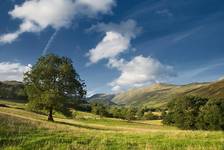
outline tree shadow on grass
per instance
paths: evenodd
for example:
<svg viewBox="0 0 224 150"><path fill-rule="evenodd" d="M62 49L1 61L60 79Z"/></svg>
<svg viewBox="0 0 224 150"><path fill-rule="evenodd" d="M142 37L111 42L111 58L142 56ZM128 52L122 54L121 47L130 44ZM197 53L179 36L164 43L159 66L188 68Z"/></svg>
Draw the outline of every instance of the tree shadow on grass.
<svg viewBox="0 0 224 150"><path fill-rule="evenodd" d="M129 123L134 124L136 124L150 126L159 126L152 123L137 122L134 121Z"/></svg>
<svg viewBox="0 0 224 150"><path fill-rule="evenodd" d="M5 104L1 104L0 102L0 107L4 107L8 108L11 107Z"/></svg>
<svg viewBox="0 0 224 150"><path fill-rule="evenodd" d="M111 129L106 129L94 127L77 124L74 124L66 122L60 121L55 121L55 123L64 124L62 125L67 125L75 127L87 129L94 130L110 131L114 131Z"/></svg>

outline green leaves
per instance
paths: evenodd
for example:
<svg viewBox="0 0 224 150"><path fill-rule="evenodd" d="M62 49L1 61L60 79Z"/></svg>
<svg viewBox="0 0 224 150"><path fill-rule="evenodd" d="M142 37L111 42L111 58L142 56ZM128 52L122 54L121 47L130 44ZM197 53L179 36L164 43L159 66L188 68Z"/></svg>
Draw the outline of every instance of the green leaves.
<svg viewBox="0 0 224 150"><path fill-rule="evenodd" d="M27 93L28 93L28 97L30 101L29 105L32 105L33 108L46 109L50 111L53 109L60 110L64 110L64 104L66 101L66 99L73 97L81 99L86 95L85 84L81 79L73 67L71 59L64 57L60 57L54 54L50 54L45 56L40 57L37 62L32 68L30 72L25 73L24 80L25 85Z"/></svg>
<svg viewBox="0 0 224 150"><path fill-rule="evenodd" d="M198 124L198 127L201 129L219 130L224 130L224 99L212 99L214 100L210 100L206 105L201 108L201 113L199 117L200 121Z"/></svg>
<svg viewBox="0 0 224 150"><path fill-rule="evenodd" d="M164 115L163 123L176 126L183 129L195 129L216 130L224 130L224 100L222 99L211 99L203 98L192 96L186 96L188 97L183 97L176 99L172 101L168 104L168 111Z"/></svg>

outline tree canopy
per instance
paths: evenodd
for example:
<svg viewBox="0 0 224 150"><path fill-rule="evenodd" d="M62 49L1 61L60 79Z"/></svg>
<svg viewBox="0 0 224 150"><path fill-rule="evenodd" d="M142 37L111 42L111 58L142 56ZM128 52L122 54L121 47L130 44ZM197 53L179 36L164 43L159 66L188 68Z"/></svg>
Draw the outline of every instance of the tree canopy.
<svg viewBox="0 0 224 150"><path fill-rule="evenodd" d="M180 97L171 101L168 105L168 109L167 111L163 113L163 123L176 126L183 129L194 129L215 130L224 130L224 99L210 99L193 96L187 96L183 97Z"/></svg>
<svg viewBox="0 0 224 150"><path fill-rule="evenodd" d="M83 80L81 80L79 75L74 68L72 64L72 60L66 57L60 57L53 54L48 54L50 55L43 56L39 58L36 64L32 67L30 71L24 74L24 79L25 87L28 97L30 106L36 109L44 109L49 112L48 119L49 120L53 121L52 111L55 110L63 112L65 103L67 99L72 97L77 99L81 99L86 96L85 84Z"/></svg>

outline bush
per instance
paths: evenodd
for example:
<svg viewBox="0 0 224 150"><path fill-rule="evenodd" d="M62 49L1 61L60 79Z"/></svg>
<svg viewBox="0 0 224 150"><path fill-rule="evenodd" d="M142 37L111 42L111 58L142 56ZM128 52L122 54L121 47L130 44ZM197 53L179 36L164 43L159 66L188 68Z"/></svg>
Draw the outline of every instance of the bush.
<svg viewBox="0 0 224 150"><path fill-rule="evenodd" d="M137 109L133 107L128 107L130 108L126 108L125 114L123 115L125 115L125 119L129 121L137 119L136 118Z"/></svg>
<svg viewBox="0 0 224 150"><path fill-rule="evenodd" d="M149 113L145 113L143 117L145 120L159 120L160 118L160 116L156 115L155 115L151 112L147 112Z"/></svg>
<svg viewBox="0 0 224 150"><path fill-rule="evenodd" d="M144 109L140 109L140 107L137 111L136 115L137 119L144 119L144 116L143 118L145 111Z"/></svg>
<svg viewBox="0 0 224 150"><path fill-rule="evenodd" d="M91 105L91 109L92 113L97 114L95 115L100 115L102 117L110 117L111 116L108 111L108 108L102 104L100 103L92 103Z"/></svg>
<svg viewBox="0 0 224 150"><path fill-rule="evenodd" d="M116 118L125 119L125 115L124 117L125 113L125 110L123 108L119 107L111 107L110 110L110 114L112 114L112 117Z"/></svg>

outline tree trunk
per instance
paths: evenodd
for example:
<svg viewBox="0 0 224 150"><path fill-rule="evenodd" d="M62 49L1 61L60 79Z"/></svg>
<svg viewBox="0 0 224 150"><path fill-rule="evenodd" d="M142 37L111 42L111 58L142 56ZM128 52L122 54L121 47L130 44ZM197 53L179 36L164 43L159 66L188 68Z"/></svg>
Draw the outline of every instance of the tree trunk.
<svg viewBox="0 0 224 150"><path fill-rule="evenodd" d="M51 107L49 110L48 121L54 121L53 118L53 114L52 116L53 110Z"/></svg>

